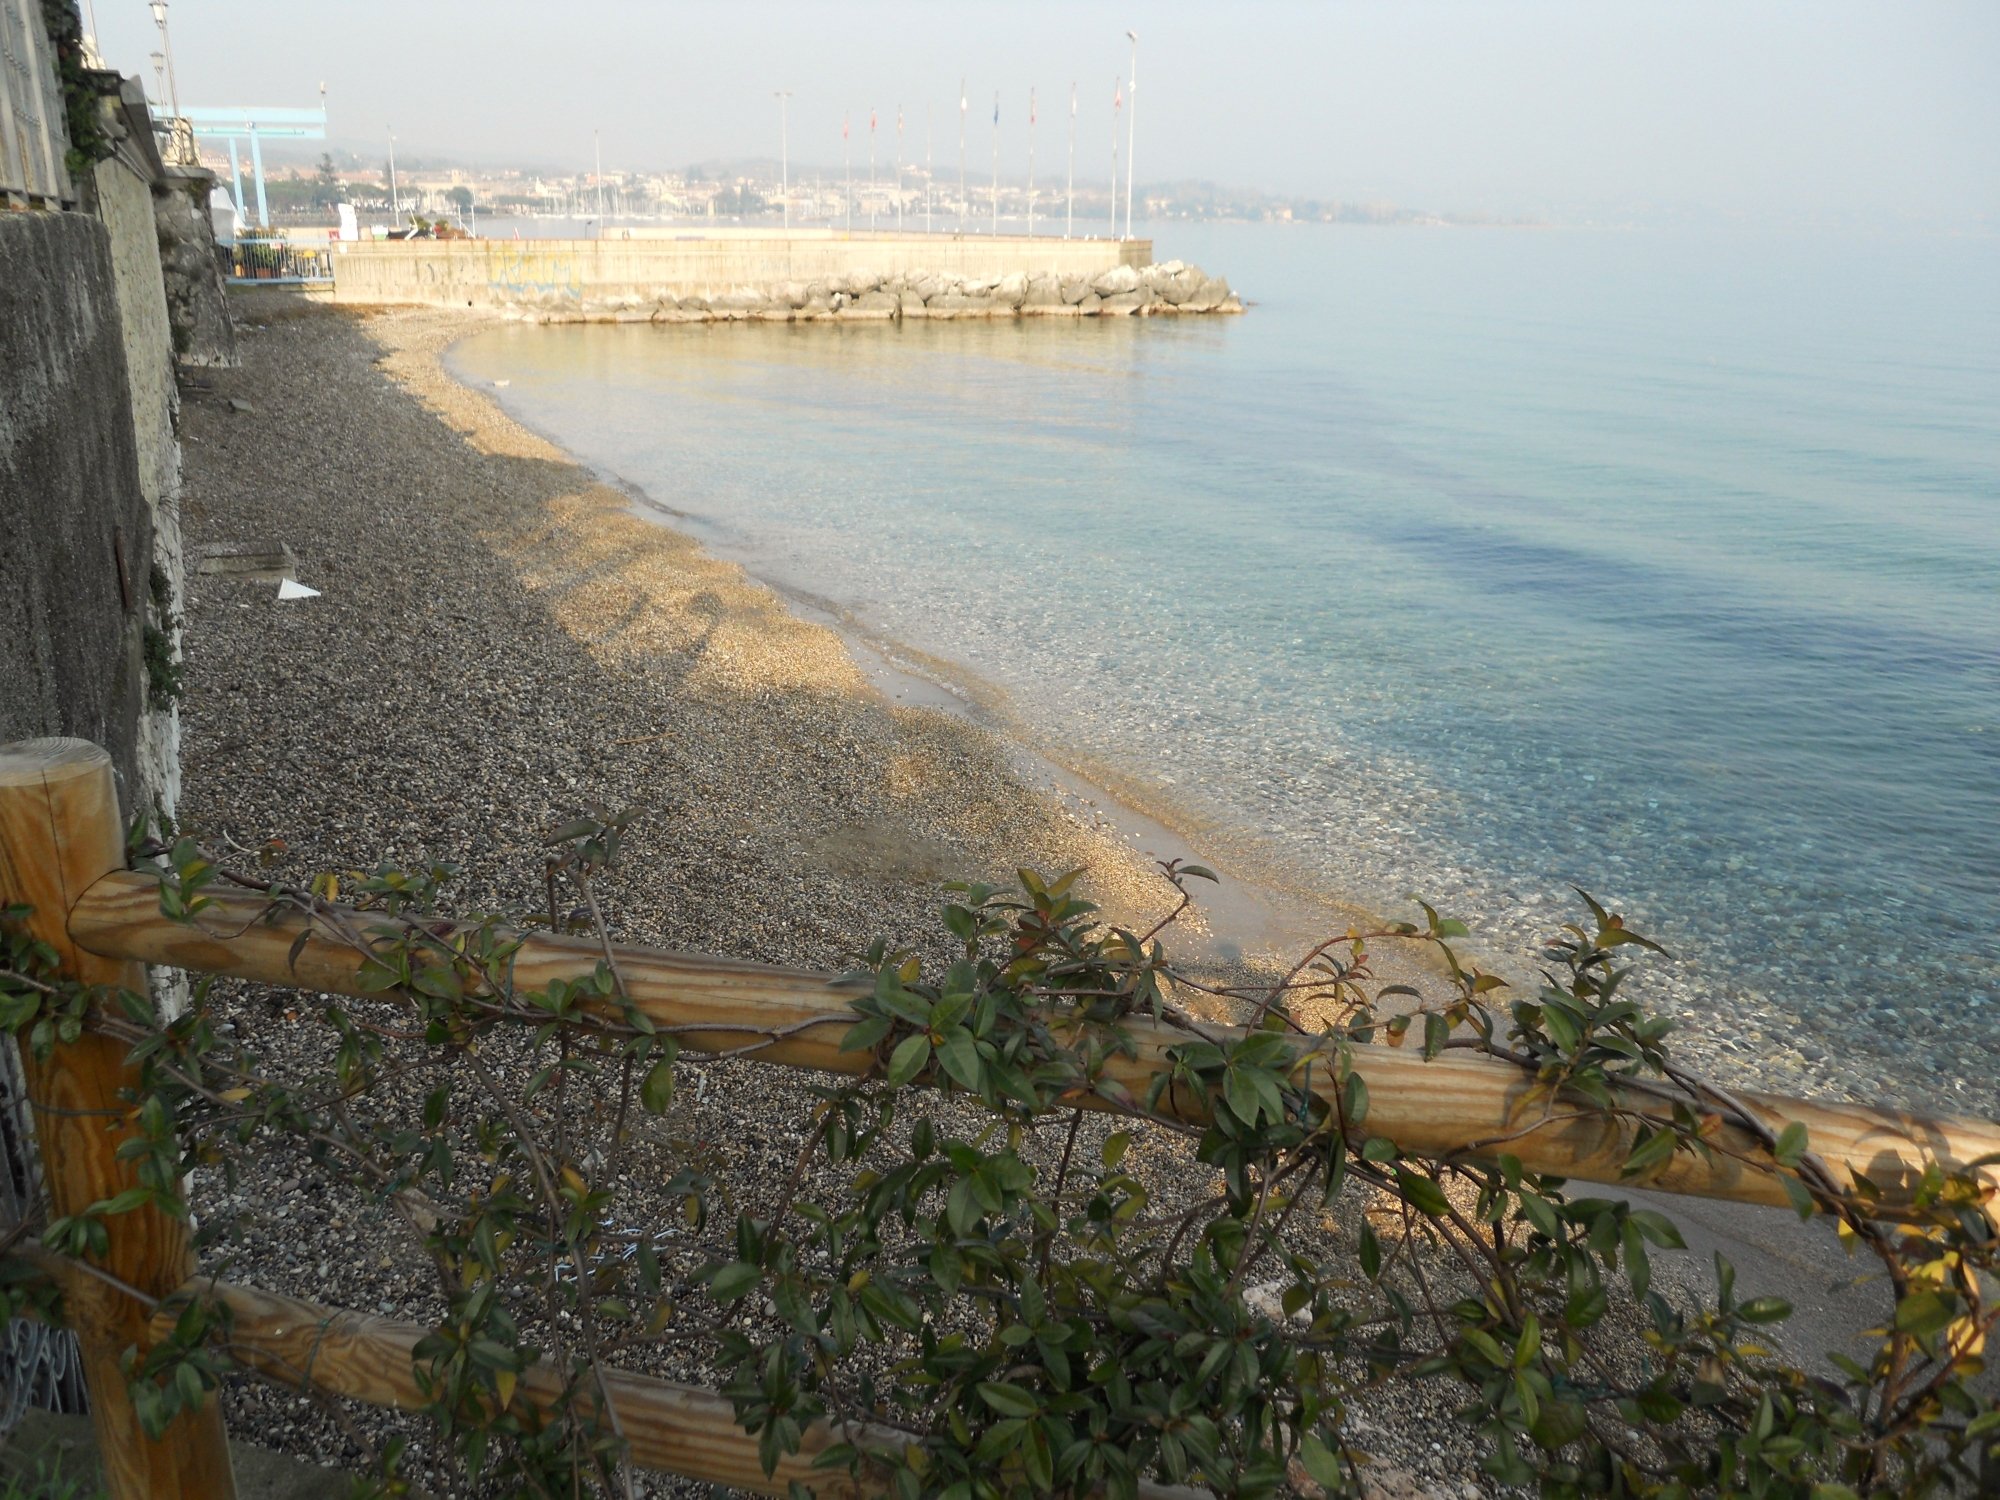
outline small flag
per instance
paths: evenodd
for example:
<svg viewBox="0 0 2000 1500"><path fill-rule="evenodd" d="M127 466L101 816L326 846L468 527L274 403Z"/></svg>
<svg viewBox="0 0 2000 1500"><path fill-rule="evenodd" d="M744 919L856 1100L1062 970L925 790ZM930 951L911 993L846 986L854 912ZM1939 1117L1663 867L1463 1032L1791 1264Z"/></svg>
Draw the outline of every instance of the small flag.
<svg viewBox="0 0 2000 1500"><path fill-rule="evenodd" d="M1122 83L1115 83L1114 92L1114 111L1122 110Z"/></svg>
<svg viewBox="0 0 2000 1500"><path fill-rule="evenodd" d="M1035 90L1031 87L1029 115L1029 121L1032 127L1036 122L1036 99Z"/></svg>
<svg viewBox="0 0 2000 1500"><path fill-rule="evenodd" d="M877 125L877 118L875 109L871 108L869 127L871 134L875 133Z"/></svg>
<svg viewBox="0 0 2000 1500"><path fill-rule="evenodd" d="M996 89L993 119L993 124L998 127L1000 110L999 105L999 94Z"/></svg>
<svg viewBox="0 0 2000 1500"><path fill-rule="evenodd" d="M897 115L897 132L899 137L903 134L904 128L904 112L903 107L899 105Z"/></svg>
<svg viewBox="0 0 2000 1500"><path fill-rule="evenodd" d="M843 121L843 140L849 139L849 121L848 117L844 116Z"/></svg>
<svg viewBox="0 0 2000 1500"><path fill-rule="evenodd" d="M1077 86L1074 82L1072 88L1071 111L1073 119L1076 117L1078 110L1078 93Z"/></svg>

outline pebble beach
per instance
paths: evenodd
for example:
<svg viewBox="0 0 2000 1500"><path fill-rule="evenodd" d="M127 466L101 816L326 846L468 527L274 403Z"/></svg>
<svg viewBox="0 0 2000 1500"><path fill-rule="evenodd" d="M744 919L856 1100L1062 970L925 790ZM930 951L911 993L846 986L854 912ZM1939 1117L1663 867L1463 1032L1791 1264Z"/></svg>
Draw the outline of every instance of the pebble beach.
<svg viewBox="0 0 2000 1500"><path fill-rule="evenodd" d="M280 601L271 580L190 572L181 826L217 847L264 851L275 879L436 859L458 865L457 910L532 911L541 900L541 834L586 808L646 807L605 904L619 940L827 968L847 967L877 934L900 946L934 945L943 881L1085 866L1089 891L1117 921L1146 924L1169 908L1173 894L1128 834L1025 777L1010 747L958 715L893 704L831 629L799 619L773 592L636 510L632 500L444 374L438 356L474 324L464 315L423 311L361 316L270 296L242 307L244 368L212 373L184 392L185 534L191 559L212 548L289 547L314 598ZM254 1227L226 1264L236 1280L416 1321L435 1315L435 1283L408 1228L322 1176L301 1154L274 1149L251 1162L237 1185L197 1181L195 1198ZM668 1125L703 1163L752 1201L788 1173L813 1101L804 1078L742 1063L711 1063L682 1091ZM300 1396L249 1384L227 1393L230 1425L279 1450L360 1470L370 1443L398 1433L412 1438L409 1478L442 1486L421 1424L384 1412L332 1413ZM1474 1449L1451 1422L1443 1388L1372 1402L1355 1431L1381 1455L1377 1494L1469 1494ZM278 1071L324 1067L311 997L222 983L215 1013ZM693 1359L658 1361L654 1373L712 1385L717 1373ZM649 1476L650 1493L696 1493L706 1487ZM1169 1151L1150 1170L1188 1176Z"/></svg>
<svg viewBox="0 0 2000 1500"><path fill-rule="evenodd" d="M1174 903L1153 857L1213 858L1157 825L1106 814L1113 799L1040 775L1018 747L957 712L901 703L842 637L694 539L446 373L444 351L486 323L469 313L410 310L361 314L271 293L241 300L243 369L207 373L183 393L187 555L288 549L314 598L282 599L268 577L189 571L181 826L213 846L264 855L275 879L437 860L457 865L456 911L532 912L542 904L542 834L587 809L643 808L604 906L618 940L832 970L850 967L871 940L935 951L944 881L1010 879L1015 867L1086 870L1086 889L1118 923L1147 926ZM195 1198L254 1226L225 1264L234 1280L417 1322L441 1306L415 1235L293 1151L261 1153L235 1185L197 1181ZM741 1062L702 1063L665 1121L675 1146L752 1204L789 1175L814 1103L807 1078ZM1454 1391L1434 1386L1383 1391L1358 1408L1354 1434L1376 1454L1371 1494L1477 1496L1476 1447L1451 1415ZM228 1392L230 1424L283 1451L360 1470L370 1442L409 1436L412 1480L446 1488L421 1423L246 1385ZM1839 1272L1826 1256L1791 1254L1792 1226L1729 1205L1659 1205L1692 1212L1691 1255L1662 1266L1662 1284L1696 1288L1717 1245L1770 1288ZM1254 971L1290 952L1300 933L1344 929L1352 913L1293 891L1233 885L1190 936L1250 921L1262 940L1220 950ZM312 997L223 983L216 1014L281 1072L324 1067ZM1207 1177L1170 1141L1135 1165L1166 1193L1206 1192ZM651 1373L713 1387L719 1373L689 1351L652 1358ZM1345 1199L1323 1227L1338 1242L1370 1205ZM696 1484L649 1476L650 1494L696 1493Z"/></svg>

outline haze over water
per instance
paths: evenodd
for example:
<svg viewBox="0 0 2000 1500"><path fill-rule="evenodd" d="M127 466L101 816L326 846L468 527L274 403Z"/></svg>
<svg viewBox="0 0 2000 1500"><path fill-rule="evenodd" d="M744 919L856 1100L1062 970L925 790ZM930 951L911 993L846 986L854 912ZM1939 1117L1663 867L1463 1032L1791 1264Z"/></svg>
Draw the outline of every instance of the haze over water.
<svg viewBox="0 0 2000 1500"><path fill-rule="evenodd" d="M1678 954L1672 998L1690 1017L1733 1006L1754 1014L1739 1050L1752 1061L1795 1047L1828 1082L1979 1113L1995 1108L2000 1020L2000 244L1990 239L1217 228L1162 230L1157 249L1225 274L1255 305L1243 319L1047 320L865 326L509 327L474 337L454 359L530 423L693 518L710 545L1000 687L1031 736L1107 764L1225 838L1240 859L1270 856L1385 911L1414 892L1469 920L1491 952L1517 956L1577 909L1571 881L1621 907Z"/></svg>

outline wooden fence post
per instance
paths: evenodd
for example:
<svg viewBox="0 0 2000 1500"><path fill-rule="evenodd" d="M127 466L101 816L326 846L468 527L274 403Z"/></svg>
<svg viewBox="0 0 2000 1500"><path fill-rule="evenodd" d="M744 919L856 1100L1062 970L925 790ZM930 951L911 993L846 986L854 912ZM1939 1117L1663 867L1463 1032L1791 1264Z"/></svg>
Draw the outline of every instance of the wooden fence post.
<svg viewBox="0 0 2000 1500"><path fill-rule="evenodd" d="M0 748L0 905L24 903L34 908L27 929L57 950L65 978L144 991L143 965L94 956L70 942L66 919L77 897L103 874L124 865L124 836L108 754L84 740L40 739ZM218 1400L212 1395L197 1414L183 1414L157 1441L144 1434L120 1365L126 1349L148 1347L149 1307L94 1275L72 1274L64 1288L66 1319L77 1335L110 1500L231 1500L234 1486ZM52 1211L66 1216L137 1184L135 1170L115 1154L134 1131L122 1093L138 1084L122 1044L88 1033L38 1062L26 1045L20 1049ZM160 1299L181 1288L194 1270L186 1225L149 1206L107 1220L111 1243L100 1265L111 1276L149 1298Z"/></svg>

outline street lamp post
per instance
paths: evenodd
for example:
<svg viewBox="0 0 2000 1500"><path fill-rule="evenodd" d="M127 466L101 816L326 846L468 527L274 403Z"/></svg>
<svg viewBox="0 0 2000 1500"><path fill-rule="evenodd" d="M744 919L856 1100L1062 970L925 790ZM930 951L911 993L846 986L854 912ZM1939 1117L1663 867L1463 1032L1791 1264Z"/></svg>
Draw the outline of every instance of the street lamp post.
<svg viewBox="0 0 2000 1500"><path fill-rule="evenodd" d="M168 6L165 0L151 0L150 9L160 35L167 82L168 100L175 121L173 139L176 146L181 147L181 108L179 102L168 23ZM182 148L183 163L187 160L188 148Z"/></svg>
<svg viewBox="0 0 2000 1500"><path fill-rule="evenodd" d="M1073 81L1072 90L1068 154L1068 170L1066 186L1066 206L1065 239L1071 238L1073 230L1075 139L1078 108L1077 85Z"/></svg>
<svg viewBox="0 0 2000 1500"><path fill-rule="evenodd" d="M959 137L960 193L960 233L964 234L966 227L967 197L965 167L965 142L966 118L969 105L965 79L961 78L961 120Z"/></svg>
<svg viewBox="0 0 2000 1500"><path fill-rule="evenodd" d="M392 216L397 227L401 227L402 215L395 163L395 137L392 129L388 132L390 185L392 197Z"/></svg>
<svg viewBox="0 0 2000 1500"><path fill-rule="evenodd" d="M1127 35L1131 42L1131 67L1127 123L1128 137L1125 168L1126 172L1126 238L1131 239L1133 231L1133 191L1135 175L1136 93L1136 57L1138 41L1136 31L1128 30Z"/></svg>
<svg viewBox="0 0 2000 1500"><path fill-rule="evenodd" d="M788 231L789 227L787 103L792 94L790 90L776 90L773 95L780 100L781 112L781 201L784 228Z"/></svg>

